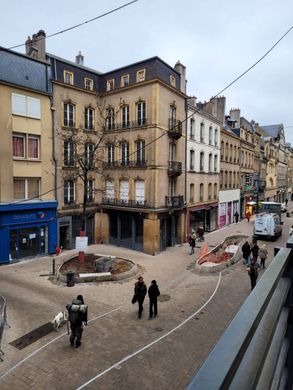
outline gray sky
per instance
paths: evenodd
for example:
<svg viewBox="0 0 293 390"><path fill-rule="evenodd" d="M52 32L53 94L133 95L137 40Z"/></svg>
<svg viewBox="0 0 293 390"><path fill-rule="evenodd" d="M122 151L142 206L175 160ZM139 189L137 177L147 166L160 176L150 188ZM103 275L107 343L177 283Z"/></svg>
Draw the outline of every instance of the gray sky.
<svg viewBox="0 0 293 390"><path fill-rule="evenodd" d="M187 67L188 94L197 96L201 101L207 100L217 93L264 54L293 24L293 0L168 0L139 0L139 1L115 13L76 29L47 40L47 51L51 53L74 61L76 53L81 50L85 57L85 65L104 72L147 58L157 55L172 66L179 60ZM286 141L293 143L293 55L292 51L293 31L291 31L272 52L256 67L224 93L227 98L227 112L232 108L240 107L242 115L249 120L253 119L263 125L283 123L285 127ZM127 2L129 0L90 0L84 1L70 0L31 1L1 0L0 46L8 47L25 42L27 36L41 29L50 34L92 18ZM24 48L14 49L23 52Z"/></svg>

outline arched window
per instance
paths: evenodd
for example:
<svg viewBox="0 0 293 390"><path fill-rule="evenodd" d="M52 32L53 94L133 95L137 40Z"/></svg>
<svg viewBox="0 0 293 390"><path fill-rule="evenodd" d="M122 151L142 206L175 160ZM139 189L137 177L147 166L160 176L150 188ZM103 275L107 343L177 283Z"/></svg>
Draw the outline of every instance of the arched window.
<svg viewBox="0 0 293 390"><path fill-rule="evenodd" d="M192 184L194 183L190 184L190 203L193 203L194 201L194 184Z"/></svg>
<svg viewBox="0 0 293 390"><path fill-rule="evenodd" d="M199 194L200 196L199 197L200 201L203 201L204 191L204 184L202 183L200 183L200 189Z"/></svg>
<svg viewBox="0 0 293 390"><path fill-rule="evenodd" d="M204 124L203 121L200 125L200 142L202 142L203 144L204 140Z"/></svg>
<svg viewBox="0 0 293 390"><path fill-rule="evenodd" d="M219 130L215 129L214 136L214 144L217 148L218 144L218 131Z"/></svg>
<svg viewBox="0 0 293 390"><path fill-rule="evenodd" d="M195 154L194 150L190 150L190 170L192 170L193 172L194 168L194 162Z"/></svg>
<svg viewBox="0 0 293 390"><path fill-rule="evenodd" d="M209 172L212 172L212 155L210 152L209 157L209 162L208 165L209 163L208 168Z"/></svg>
<svg viewBox="0 0 293 390"><path fill-rule="evenodd" d="M216 182L214 185L214 199L217 199L218 197L218 186Z"/></svg>
<svg viewBox="0 0 293 390"><path fill-rule="evenodd" d="M218 170L218 155L215 155L214 158L214 172L217 172Z"/></svg>
<svg viewBox="0 0 293 390"><path fill-rule="evenodd" d="M209 128L209 145L212 145L212 140L213 130L211 126Z"/></svg>
<svg viewBox="0 0 293 390"><path fill-rule="evenodd" d="M193 139L194 139L195 131L195 122L194 118L190 118L190 138Z"/></svg>
<svg viewBox="0 0 293 390"><path fill-rule="evenodd" d="M204 152L201 152L200 155L200 171L204 171Z"/></svg>
<svg viewBox="0 0 293 390"><path fill-rule="evenodd" d="M208 186L208 200L211 200L212 198L212 183L209 183Z"/></svg>

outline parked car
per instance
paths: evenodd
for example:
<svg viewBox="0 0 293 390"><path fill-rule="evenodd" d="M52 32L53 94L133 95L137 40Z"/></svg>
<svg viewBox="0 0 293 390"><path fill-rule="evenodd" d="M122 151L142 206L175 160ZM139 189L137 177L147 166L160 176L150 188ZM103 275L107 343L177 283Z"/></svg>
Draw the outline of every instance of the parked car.
<svg viewBox="0 0 293 390"><path fill-rule="evenodd" d="M282 235L282 226L280 217L278 214L270 213L261 213L256 215L256 217L254 227L254 236L255 238L264 239L264 238L269 239L275 239L280 236Z"/></svg>
<svg viewBox="0 0 293 390"><path fill-rule="evenodd" d="M282 203L281 206L281 210L282 212L286 212L287 210L287 208L286 203Z"/></svg>

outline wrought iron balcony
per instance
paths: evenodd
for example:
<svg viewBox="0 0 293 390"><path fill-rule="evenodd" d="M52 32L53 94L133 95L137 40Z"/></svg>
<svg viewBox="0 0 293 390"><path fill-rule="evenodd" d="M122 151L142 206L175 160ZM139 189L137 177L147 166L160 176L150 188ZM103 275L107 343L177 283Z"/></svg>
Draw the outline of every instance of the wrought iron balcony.
<svg viewBox="0 0 293 390"><path fill-rule="evenodd" d="M182 135L182 122L179 120L169 118L169 128L168 133L169 137L171 137L177 139L181 137Z"/></svg>
<svg viewBox="0 0 293 390"><path fill-rule="evenodd" d="M105 162L104 164L104 168L107 169L114 169L121 168L125 169L134 168L143 169L147 168L147 161L145 160L136 160L132 161L121 161Z"/></svg>
<svg viewBox="0 0 293 390"><path fill-rule="evenodd" d="M141 119L134 121L128 121L120 123L116 123L106 122L105 131L120 131L124 129L129 129L134 128L143 127L148 125L148 121L147 118L141 118Z"/></svg>
<svg viewBox="0 0 293 390"><path fill-rule="evenodd" d="M150 204L147 204L146 200L137 200L127 199L129 200L123 199L113 198L103 197L102 200L102 205L109 205L126 207L145 208L151 207L148 205Z"/></svg>
<svg viewBox="0 0 293 390"><path fill-rule="evenodd" d="M182 174L182 162L174 161L168 161L168 175L171 176L178 176Z"/></svg>
<svg viewBox="0 0 293 390"><path fill-rule="evenodd" d="M165 197L165 201L166 207L171 208L179 208L183 207L184 203L184 197L181 195L177 195L179 196L167 196Z"/></svg>

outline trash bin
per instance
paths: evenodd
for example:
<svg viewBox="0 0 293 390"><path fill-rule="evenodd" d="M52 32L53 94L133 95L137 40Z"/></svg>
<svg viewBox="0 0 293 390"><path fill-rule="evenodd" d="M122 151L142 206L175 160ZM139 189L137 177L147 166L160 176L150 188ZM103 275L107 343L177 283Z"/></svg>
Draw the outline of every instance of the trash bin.
<svg viewBox="0 0 293 390"><path fill-rule="evenodd" d="M73 271L69 271L67 274L67 287L72 287L76 284L75 283L74 277L75 275Z"/></svg>

